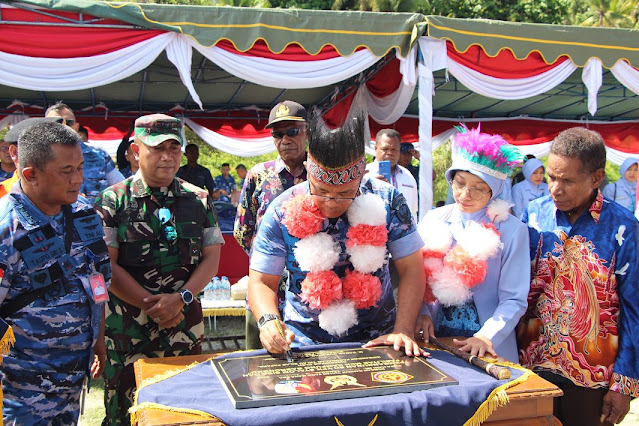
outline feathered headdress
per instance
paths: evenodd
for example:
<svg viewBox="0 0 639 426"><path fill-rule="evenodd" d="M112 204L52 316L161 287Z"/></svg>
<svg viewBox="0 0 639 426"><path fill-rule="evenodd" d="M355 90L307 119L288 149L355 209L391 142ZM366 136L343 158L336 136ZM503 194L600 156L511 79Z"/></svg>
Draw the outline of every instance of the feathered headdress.
<svg viewBox="0 0 639 426"><path fill-rule="evenodd" d="M461 132L455 136L453 144L454 158L455 163L468 163L469 168L474 168L494 177L501 179L505 179L510 175L514 168L521 165L523 156L515 146L509 144L499 135L489 135L480 131L480 127L470 130L463 124L460 126L454 126Z"/></svg>

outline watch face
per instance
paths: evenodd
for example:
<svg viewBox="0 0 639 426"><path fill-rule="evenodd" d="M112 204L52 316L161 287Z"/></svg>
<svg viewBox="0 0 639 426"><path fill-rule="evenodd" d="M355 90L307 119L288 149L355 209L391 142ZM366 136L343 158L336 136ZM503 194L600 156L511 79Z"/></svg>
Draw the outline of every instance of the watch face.
<svg viewBox="0 0 639 426"><path fill-rule="evenodd" d="M193 294L188 290L182 290L181 292L181 296L184 303L189 304L193 301Z"/></svg>

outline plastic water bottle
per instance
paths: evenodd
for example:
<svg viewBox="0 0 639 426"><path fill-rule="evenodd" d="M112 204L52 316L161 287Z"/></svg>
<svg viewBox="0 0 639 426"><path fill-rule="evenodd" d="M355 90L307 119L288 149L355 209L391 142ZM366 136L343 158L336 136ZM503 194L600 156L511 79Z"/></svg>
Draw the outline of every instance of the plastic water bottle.
<svg viewBox="0 0 639 426"><path fill-rule="evenodd" d="M214 288L213 281L215 280L211 280L204 289L203 298L205 301L209 302L214 300L214 293L213 286Z"/></svg>
<svg viewBox="0 0 639 426"><path fill-rule="evenodd" d="M221 300L221 283L219 277L215 276L212 282L212 288L213 300Z"/></svg>
<svg viewBox="0 0 639 426"><path fill-rule="evenodd" d="M227 276L223 276L221 280L221 288L222 300L229 300L231 297L230 290L230 286L231 288L230 282Z"/></svg>

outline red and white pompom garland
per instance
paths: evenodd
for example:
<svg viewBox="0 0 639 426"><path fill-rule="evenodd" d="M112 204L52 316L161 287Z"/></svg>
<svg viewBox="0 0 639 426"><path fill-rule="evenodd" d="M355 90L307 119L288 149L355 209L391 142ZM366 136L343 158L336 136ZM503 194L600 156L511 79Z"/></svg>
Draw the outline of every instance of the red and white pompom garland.
<svg viewBox="0 0 639 426"><path fill-rule="evenodd" d="M289 234L299 239L293 250L296 261L303 271L308 271L301 285L301 299L315 310L320 310L319 319L319 326L332 335L341 336L358 323L357 310L374 307L381 298L382 288L380 279L371 274L385 265L387 252L386 245L388 234L386 227L386 214L385 202L374 194L362 194L355 199L347 212L349 227L347 233L346 250L355 271L348 270L342 279L332 270L339 259L341 251L340 245L328 234L320 232L325 219L314 203L311 195L300 195L289 200L283 205L285 213L282 222L288 230Z"/></svg>
<svg viewBox="0 0 639 426"><path fill-rule="evenodd" d="M425 302L431 303L437 300L444 306L460 306L467 302L472 296L471 288L479 284L485 279L487 271L487 260L497 254L503 245L500 238L500 234L493 223L498 223L508 219L509 204L501 200L495 200L488 205L487 214L492 223L487 224L469 221L461 234L457 236L456 244L453 248L453 239L446 224L433 221L426 221L420 224L419 230L425 243L422 251L427 282L424 298Z"/></svg>

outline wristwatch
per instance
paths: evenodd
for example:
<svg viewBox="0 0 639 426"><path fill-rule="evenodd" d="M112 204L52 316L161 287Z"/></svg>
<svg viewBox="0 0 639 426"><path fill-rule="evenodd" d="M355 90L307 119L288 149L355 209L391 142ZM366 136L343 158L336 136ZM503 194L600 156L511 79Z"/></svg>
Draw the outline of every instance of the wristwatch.
<svg viewBox="0 0 639 426"><path fill-rule="evenodd" d="M178 290L182 300L185 305L189 305L193 302L194 298L194 297L191 291L187 289Z"/></svg>
<svg viewBox="0 0 639 426"><path fill-rule="evenodd" d="M272 320L279 320L278 316L274 314L266 313L259 319L257 325L258 325L258 329L260 329L268 322Z"/></svg>

